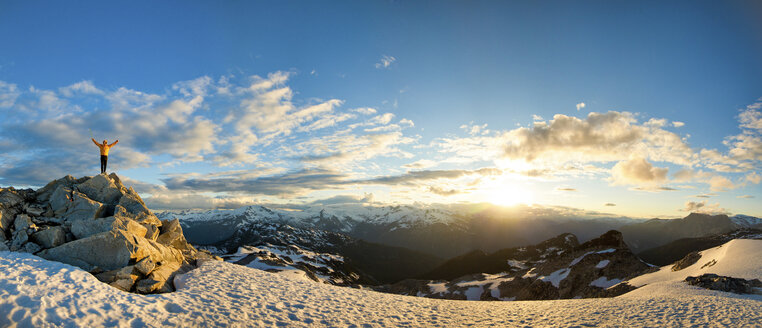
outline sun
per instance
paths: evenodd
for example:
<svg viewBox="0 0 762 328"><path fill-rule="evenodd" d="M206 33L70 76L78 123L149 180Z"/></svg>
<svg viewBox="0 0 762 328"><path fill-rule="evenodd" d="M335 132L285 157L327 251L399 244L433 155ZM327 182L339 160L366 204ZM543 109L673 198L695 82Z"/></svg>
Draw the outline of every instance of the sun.
<svg viewBox="0 0 762 328"><path fill-rule="evenodd" d="M481 188L479 193L483 200L493 204L503 206L512 206L520 204L533 204L533 192L528 188L521 184L510 181L497 181L493 181Z"/></svg>

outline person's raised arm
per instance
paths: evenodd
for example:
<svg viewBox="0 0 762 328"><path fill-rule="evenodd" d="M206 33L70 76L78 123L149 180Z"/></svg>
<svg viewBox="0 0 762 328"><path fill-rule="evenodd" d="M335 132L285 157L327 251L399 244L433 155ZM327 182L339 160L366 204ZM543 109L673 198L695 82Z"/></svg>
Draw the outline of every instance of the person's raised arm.
<svg viewBox="0 0 762 328"><path fill-rule="evenodd" d="M100 145L94 138L91 138L92 142L97 146L101 146Z"/></svg>
<svg viewBox="0 0 762 328"><path fill-rule="evenodd" d="M119 142L118 138L116 141L109 145L109 147L111 147L115 145Z"/></svg>

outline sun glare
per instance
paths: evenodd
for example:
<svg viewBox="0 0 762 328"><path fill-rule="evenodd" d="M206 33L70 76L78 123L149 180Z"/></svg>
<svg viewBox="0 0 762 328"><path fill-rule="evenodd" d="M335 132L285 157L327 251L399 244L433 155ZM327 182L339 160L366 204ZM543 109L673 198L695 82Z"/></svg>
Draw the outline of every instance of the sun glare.
<svg viewBox="0 0 762 328"><path fill-rule="evenodd" d="M494 181L481 190L482 201L486 201L493 204L503 206L511 206L521 204L532 204L533 200L533 192L520 184L509 181Z"/></svg>

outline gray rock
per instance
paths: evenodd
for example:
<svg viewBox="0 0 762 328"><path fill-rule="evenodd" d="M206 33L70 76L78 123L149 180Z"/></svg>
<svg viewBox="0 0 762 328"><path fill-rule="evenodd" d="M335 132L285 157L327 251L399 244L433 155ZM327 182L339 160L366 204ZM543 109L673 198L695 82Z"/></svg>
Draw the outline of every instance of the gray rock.
<svg viewBox="0 0 762 328"><path fill-rule="evenodd" d="M20 250L20 251L33 254L42 250L42 247L39 245L33 242L27 242Z"/></svg>
<svg viewBox="0 0 762 328"><path fill-rule="evenodd" d="M71 233L78 239L85 238L97 234L117 230L124 230L141 237L145 236L146 232L146 228L131 219L112 216L110 217L94 219L89 219L74 221L71 225Z"/></svg>
<svg viewBox="0 0 762 328"><path fill-rule="evenodd" d="M143 227L145 227L147 231L145 237L147 239L151 240L156 241L159 235L160 231L159 227L155 225L151 224L143 224Z"/></svg>
<svg viewBox="0 0 762 328"><path fill-rule="evenodd" d="M81 192L91 199L102 203L111 204L116 204L122 196L122 192L112 180L106 174L101 174L93 177L75 187L80 192Z"/></svg>
<svg viewBox="0 0 762 328"><path fill-rule="evenodd" d="M151 213L137 193L131 188L126 191L119 201L118 205L124 208L127 213L134 215L147 214L151 214Z"/></svg>
<svg viewBox="0 0 762 328"><path fill-rule="evenodd" d="M111 286L117 288L123 291L129 292L134 284L135 282L134 280L130 279L119 279L115 281L108 284Z"/></svg>
<svg viewBox="0 0 762 328"><path fill-rule="evenodd" d="M156 266L155 262L149 257L147 257L135 263L135 269L139 272L145 276L149 275L155 268Z"/></svg>
<svg viewBox="0 0 762 328"><path fill-rule="evenodd" d="M182 228L180 224L178 219L174 218L176 219L170 220L166 220L162 221L161 232L156 241L164 245L170 246L186 251L192 248L187 242L183 234Z"/></svg>
<svg viewBox="0 0 762 328"><path fill-rule="evenodd" d="M25 230L19 230L14 233L13 236L10 247L11 252L12 251L16 251L22 248L24 244L28 241L28 236Z"/></svg>
<svg viewBox="0 0 762 328"><path fill-rule="evenodd" d="M59 217L63 216L66 212L70 202L72 201L72 189L66 187L60 184L51 194L49 197L49 203L54 215Z"/></svg>
<svg viewBox="0 0 762 328"><path fill-rule="evenodd" d="M84 270L91 271L97 267L106 270L112 270L124 267L129 264L130 259L133 258L134 248L131 236L118 232L106 232L95 235L67 243L60 246L42 251L38 256L51 260L57 261L80 267Z"/></svg>
<svg viewBox="0 0 762 328"><path fill-rule="evenodd" d="M699 253L694 251L688 254L683 258L675 263L670 270L675 271L679 271L692 265L696 263L701 257Z"/></svg>
<svg viewBox="0 0 762 328"><path fill-rule="evenodd" d="M67 243L60 246L42 251L38 255L44 258L74 265L91 272L96 267L106 270L114 270L128 265L130 261L150 257L153 261L164 263L175 262L182 263L185 259L179 250L169 248L124 230L117 230L101 233Z"/></svg>
<svg viewBox="0 0 762 328"><path fill-rule="evenodd" d="M35 233L31 239L44 248L51 248L59 246L66 242L66 233L64 228L59 226L53 226Z"/></svg>
<svg viewBox="0 0 762 328"><path fill-rule="evenodd" d="M5 242L0 242L0 251L10 251L9 247L7 246Z"/></svg>
<svg viewBox="0 0 762 328"><path fill-rule="evenodd" d="M168 263L160 266L151 273L148 278L139 281L136 287L137 291L144 294L156 292L170 292L175 290L172 284L172 280L181 268L181 265L177 263Z"/></svg>
<svg viewBox="0 0 762 328"><path fill-rule="evenodd" d="M83 219L91 219L96 218L101 211L102 203L87 198L84 194L74 191L72 194L72 199L68 206L64 215L66 221L71 222Z"/></svg>
<svg viewBox="0 0 762 328"><path fill-rule="evenodd" d="M35 205L25 204L23 208L24 212L25 212L30 215L35 216L40 216L45 212L45 208Z"/></svg>
<svg viewBox="0 0 762 328"><path fill-rule="evenodd" d="M743 294L751 294L760 293L754 289L762 287L762 282L758 279L747 280L742 278L736 278L725 276L721 276L714 274L702 274L704 275L694 277L690 276L685 279L688 284L708 289Z"/></svg>
<svg viewBox="0 0 762 328"><path fill-rule="evenodd" d="M0 188L0 203L7 207L14 207L18 205L23 203L24 199L12 188L6 188L4 189Z"/></svg>
<svg viewBox="0 0 762 328"><path fill-rule="evenodd" d="M33 223L29 216L25 214L19 214L14 221L14 229L15 231L26 230L31 227Z"/></svg>
<svg viewBox="0 0 762 328"><path fill-rule="evenodd" d="M11 226L17 213L15 209L7 207L0 203L0 230L5 231L10 231Z"/></svg>

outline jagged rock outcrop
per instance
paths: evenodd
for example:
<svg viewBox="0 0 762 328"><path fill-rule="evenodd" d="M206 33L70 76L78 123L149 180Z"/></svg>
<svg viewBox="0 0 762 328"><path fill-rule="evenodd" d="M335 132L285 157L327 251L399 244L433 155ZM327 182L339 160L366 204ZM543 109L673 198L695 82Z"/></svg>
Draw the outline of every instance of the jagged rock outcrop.
<svg viewBox="0 0 762 328"><path fill-rule="evenodd" d="M131 188L125 187L117 175L112 173L76 179L70 175L54 181L36 191L29 189L0 188L0 249L32 253L43 258L77 266L94 274L100 280L122 290L143 293L155 293L174 291L172 280L175 275L195 268L200 261L218 258L204 251L198 251L186 241L179 223L175 221L160 221L146 206L138 194Z"/></svg>
<svg viewBox="0 0 762 328"><path fill-rule="evenodd" d="M252 246L242 246L235 254L222 256L227 260L237 264L272 272L288 272L292 275L295 270L303 271L305 277L314 281L340 286L357 286L362 278L359 270L346 262L343 256L327 253L319 253L293 245L282 246L280 245L264 244L256 247Z"/></svg>
<svg viewBox="0 0 762 328"><path fill-rule="evenodd" d="M635 288L622 282L633 276L647 272L650 268L632 253L624 242L621 233L612 230L594 239L579 245L573 235L565 234L534 246L503 250L490 255L488 264L495 261L501 253L506 256L501 258L503 272L475 272L450 280L415 280L411 279L390 285L381 286L377 290L386 292L435 298L481 300L540 300L618 296ZM488 266L477 266L477 268L492 268L492 264Z"/></svg>
<svg viewBox="0 0 762 328"><path fill-rule="evenodd" d="M694 251L688 254L682 259L678 261L672 266L671 270L674 271L679 271L688 267L696 263L701 257L699 253Z"/></svg>
<svg viewBox="0 0 762 328"><path fill-rule="evenodd" d="M716 274L705 274L696 277L690 276L684 280L690 285L696 286L708 289L743 294L762 294L762 282L758 279L749 280L724 276L720 276Z"/></svg>

